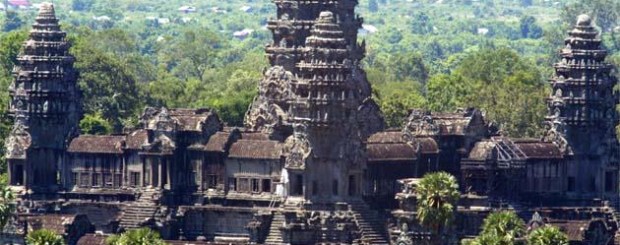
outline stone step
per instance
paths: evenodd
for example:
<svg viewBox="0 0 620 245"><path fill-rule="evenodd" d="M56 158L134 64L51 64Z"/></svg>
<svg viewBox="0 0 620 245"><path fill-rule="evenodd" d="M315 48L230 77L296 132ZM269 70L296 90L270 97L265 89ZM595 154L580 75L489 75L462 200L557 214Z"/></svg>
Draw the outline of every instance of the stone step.
<svg viewBox="0 0 620 245"><path fill-rule="evenodd" d="M360 231L361 237L358 242L360 244L389 244L389 240L386 229L383 225L384 221L379 215L376 211L370 209L367 204L362 201L354 201L348 202L354 214L354 217Z"/></svg>
<svg viewBox="0 0 620 245"><path fill-rule="evenodd" d="M280 213L274 213L271 224L269 229L269 233L265 241L265 244L270 245L284 244L282 236L280 229L284 224L285 220L284 216Z"/></svg>
<svg viewBox="0 0 620 245"><path fill-rule="evenodd" d="M153 217L156 212L158 208L155 204L147 203L139 201L127 206L124 210L120 222L120 226L126 229L130 229L139 228L141 223L148 219Z"/></svg>

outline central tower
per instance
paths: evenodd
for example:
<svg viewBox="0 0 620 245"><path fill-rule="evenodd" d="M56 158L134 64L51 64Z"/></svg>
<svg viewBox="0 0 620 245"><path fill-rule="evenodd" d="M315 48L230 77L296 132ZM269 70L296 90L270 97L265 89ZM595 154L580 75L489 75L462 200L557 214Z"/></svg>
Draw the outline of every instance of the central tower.
<svg viewBox="0 0 620 245"><path fill-rule="evenodd" d="M269 134L275 139L285 141L283 156L286 160L285 169L291 175L287 193L307 201L330 203L361 195L365 168L365 140L372 134L384 129L384 121L378 106L371 97L371 86L360 64L365 52L365 44L357 42L357 36L363 20L355 15L355 8L358 2L353 0L317 1L293 0L274 0L277 10L277 18L268 22L274 41L265 48L271 65L259 86L259 93L247 113L245 123L247 128Z"/></svg>
<svg viewBox="0 0 620 245"><path fill-rule="evenodd" d="M287 140L285 149L286 161L285 166L294 177L291 181L291 195L304 196L307 200L330 203L361 195L361 182L366 161L363 133L357 121L359 112L358 108L366 97L359 88L353 72L360 67L357 61L351 59L351 51L348 47L344 32L332 12L322 12L311 30L311 36L307 37L305 47L301 49L300 60L296 65L297 75L291 83L292 96L288 103L289 107L289 121L293 127L294 134Z"/></svg>

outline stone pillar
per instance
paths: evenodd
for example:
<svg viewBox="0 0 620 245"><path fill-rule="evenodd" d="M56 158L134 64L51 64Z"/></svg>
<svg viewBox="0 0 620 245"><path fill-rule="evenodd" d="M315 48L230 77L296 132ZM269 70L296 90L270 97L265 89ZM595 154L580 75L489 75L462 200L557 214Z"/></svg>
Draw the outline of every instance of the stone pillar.
<svg viewBox="0 0 620 245"><path fill-rule="evenodd" d="M146 169L145 167L149 157L148 155L147 157L143 158L141 162L141 172L140 176L141 178L140 183L137 183L138 186L143 187L144 187L145 174L146 173L145 169Z"/></svg>
<svg viewBox="0 0 620 245"><path fill-rule="evenodd" d="M170 162L167 161L166 168L166 172L167 184L165 188L170 189L172 189L171 174L171 166Z"/></svg>
<svg viewBox="0 0 620 245"><path fill-rule="evenodd" d="M126 186L126 182L127 164L127 158L124 154L121 158L121 162L120 171L121 177L119 185L119 188ZM115 178L117 177L112 177ZM119 171L118 169L117 171Z"/></svg>
<svg viewBox="0 0 620 245"><path fill-rule="evenodd" d="M158 184L158 188L163 188L163 178L162 174L163 170L162 166L164 161L165 161L165 158L158 162Z"/></svg>
<svg viewBox="0 0 620 245"><path fill-rule="evenodd" d="M15 179L13 175L13 171L14 164L13 164L9 161L7 161L7 172L9 180L9 185L13 185L15 183L13 183Z"/></svg>
<svg viewBox="0 0 620 245"><path fill-rule="evenodd" d="M155 183L155 177L156 173L155 171L156 167L157 159L150 159L152 160L148 163L150 167L150 184L151 188L152 188L156 187L157 183Z"/></svg>

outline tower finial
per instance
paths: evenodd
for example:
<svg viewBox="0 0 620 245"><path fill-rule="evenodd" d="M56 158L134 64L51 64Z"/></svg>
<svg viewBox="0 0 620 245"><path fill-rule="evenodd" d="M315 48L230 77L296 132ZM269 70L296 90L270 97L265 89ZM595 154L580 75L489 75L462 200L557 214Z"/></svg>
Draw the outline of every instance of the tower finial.
<svg viewBox="0 0 620 245"><path fill-rule="evenodd" d="M40 7L39 12L38 18L55 18L55 11L54 6L52 3L48 2L43 2Z"/></svg>
<svg viewBox="0 0 620 245"><path fill-rule="evenodd" d="M333 23L335 22L334 15L332 12L328 11L324 11L322 12L321 12L317 21L321 23Z"/></svg>
<svg viewBox="0 0 620 245"><path fill-rule="evenodd" d="M590 26L591 24L591 18L590 16L586 14L581 14L583 15L579 15L577 19L577 25L580 26Z"/></svg>

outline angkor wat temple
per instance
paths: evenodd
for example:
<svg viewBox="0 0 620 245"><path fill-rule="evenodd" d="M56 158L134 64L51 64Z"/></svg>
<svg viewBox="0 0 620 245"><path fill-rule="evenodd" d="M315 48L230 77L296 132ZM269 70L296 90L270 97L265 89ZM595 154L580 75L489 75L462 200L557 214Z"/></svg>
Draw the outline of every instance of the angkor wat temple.
<svg viewBox="0 0 620 245"><path fill-rule="evenodd" d="M78 123L82 116L81 97L66 35L60 28L52 4L42 7L13 72L14 80L10 87L10 112L16 122L6 144L10 184L18 195L18 216L0 239L21 243L20 237L33 229L46 228L62 234L70 244L101 244L106 235L138 227L149 227L158 231L171 244L265 244L424 244L431 234L416 223L415 189L417 180L428 172L447 171L458 178L463 196L458 206L455 229L443 238L448 245L478 234L481 222L488 213L499 210L515 210L534 229L543 224L556 225L568 234L572 244L620 244L619 221L619 148L614 128L619 119L615 107L619 97L612 92L618 80L610 74L612 66L604 62L607 54L589 17L581 15L560 52L561 61L555 65L556 74L550 81L553 91L546 101L549 109L544 137L540 139L517 139L506 137L476 109L466 109L446 114L413 109L401 129L386 129L380 109L371 97L371 87L360 64L365 54L365 43L358 43L357 33L364 19L355 15L356 0L272 0L277 7L277 18L267 22L274 41L265 48L270 64L259 84L259 93L247 112L244 128L227 127L213 110L205 109L145 108L138 127L125 129L124 134L100 136L80 135Z"/></svg>

